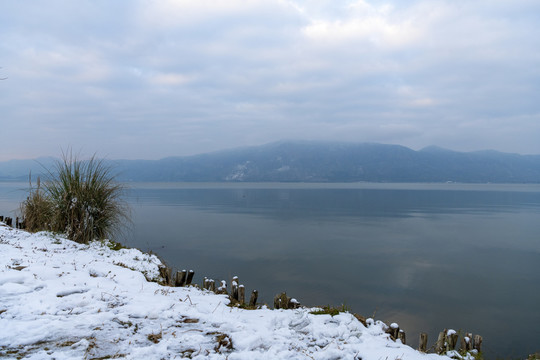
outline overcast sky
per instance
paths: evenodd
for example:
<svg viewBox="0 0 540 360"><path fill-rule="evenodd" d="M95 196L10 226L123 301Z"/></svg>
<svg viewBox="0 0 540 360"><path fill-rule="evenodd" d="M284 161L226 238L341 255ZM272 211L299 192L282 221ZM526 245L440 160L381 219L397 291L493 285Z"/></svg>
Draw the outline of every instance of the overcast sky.
<svg viewBox="0 0 540 360"><path fill-rule="evenodd" d="M358 1L324 0L42 0L3 0L0 9L0 78L8 78L0 82L0 160L57 155L67 148L110 158L149 159L206 152L239 146L262 144L283 139L330 140L399 144L418 149L433 144L459 151L490 149L527 154L540 154L540 0L445 0L395 1L373 0Z"/></svg>

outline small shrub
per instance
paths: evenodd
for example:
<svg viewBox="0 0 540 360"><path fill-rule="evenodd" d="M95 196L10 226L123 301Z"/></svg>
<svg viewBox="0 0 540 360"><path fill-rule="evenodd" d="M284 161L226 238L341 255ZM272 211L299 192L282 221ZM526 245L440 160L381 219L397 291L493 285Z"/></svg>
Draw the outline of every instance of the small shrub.
<svg viewBox="0 0 540 360"><path fill-rule="evenodd" d="M54 170L48 170L49 176L41 191L38 181L38 186L35 190L31 187L29 197L22 205L22 212L29 230L33 231L48 230L65 233L68 238L80 243L85 243L97 239L103 239L114 236L122 228L122 224L128 219L128 210L121 199L124 189L122 185L115 182L110 168L94 156L87 160L79 160L70 152L63 154L62 160L57 162Z"/></svg>
<svg viewBox="0 0 540 360"><path fill-rule="evenodd" d="M41 188L40 185L40 179L38 176L36 188L33 188L30 175L30 185L29 194L26 200L21 205L20 210L25 221L25 226L27 230L32 232L52 229L53 209L53 204Z"/></svg>

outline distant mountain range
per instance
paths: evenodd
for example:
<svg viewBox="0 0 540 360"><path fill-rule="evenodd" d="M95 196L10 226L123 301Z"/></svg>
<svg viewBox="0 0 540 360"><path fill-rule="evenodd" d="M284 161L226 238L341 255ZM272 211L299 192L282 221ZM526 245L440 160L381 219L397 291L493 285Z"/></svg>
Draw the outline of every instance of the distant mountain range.
<svg viewBox="0 0 540 360"><path fill-rule="evenodd" d="M540 183L540 155L524 155L504 153L493 151L458 152L432 146L416 151L403 146L370 143L320 142L306 142L283 141L260 146L240 148L186 157L171 157L158 160L110 160L118 174L118 180L125 181L170 182L176 181L197 182L403 182L519 183ZM0 163L0 181L17 181L26 180L30 171L34 174L40 174L55 160L51 158L44 158L36 160L14 160Z"/></svg>

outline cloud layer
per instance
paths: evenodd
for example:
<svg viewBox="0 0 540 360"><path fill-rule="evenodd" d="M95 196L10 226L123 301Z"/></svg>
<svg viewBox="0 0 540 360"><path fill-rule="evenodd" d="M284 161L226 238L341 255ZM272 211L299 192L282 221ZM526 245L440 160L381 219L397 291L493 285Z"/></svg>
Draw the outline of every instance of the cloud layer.
<svg viewBox="0 0 540 360"><path fill-rule="evenodd" d="M2 140L0 160L58 154L61 148L69 147L114 158L151 158L198 153L237 146L258 144L283 139L320 139L395 143L417 148L433 144L458 150L494 149L522 153L540 153L540 26L540 3L532 0L426 1L225 0L186 0L78 1L53 0L25 2L7 0L0 15L0 77L9 77L0 83L0 97Z"/></svg>

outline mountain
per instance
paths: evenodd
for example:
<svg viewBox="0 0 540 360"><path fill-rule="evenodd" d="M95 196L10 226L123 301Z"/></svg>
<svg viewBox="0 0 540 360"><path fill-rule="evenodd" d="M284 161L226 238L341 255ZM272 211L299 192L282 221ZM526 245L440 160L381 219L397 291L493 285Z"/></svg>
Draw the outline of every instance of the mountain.
<svg viewBox="0 0 540 360"><path fill-rule="evenodd" d="M0 162L0 181L28 181L30 173L34 179L37 175L42 176L47 173L47 169L51 169L56 159L52 157L41 157L41 158L29 160L12 160Z"/></svg>
<svg viewBox="0 0 540 360"><path fill-rule="evenodd" d="M158 160L111 160L122 181L177 181L200 182L356 182L360 181L379 182L428 182L501 183L540 183L540 155L523 155L503 153L494 151L458 152L432 146L416 151L403 146L370 143L320 142L304 142L283 141L260 146L240 148L186 157L171 157ZM0 163L0 179L5 178L4 163ZM28 177L27 172L18 175Z"/></svg>

